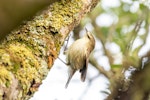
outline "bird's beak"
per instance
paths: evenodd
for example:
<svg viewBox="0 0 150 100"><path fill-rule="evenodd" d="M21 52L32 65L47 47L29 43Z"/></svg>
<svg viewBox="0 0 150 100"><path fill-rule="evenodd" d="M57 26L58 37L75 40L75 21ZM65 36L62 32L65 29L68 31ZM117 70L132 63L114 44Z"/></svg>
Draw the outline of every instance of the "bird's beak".
<svg viewBox="0 0 150 100"><path fill-rule="evenodd" d="M85 28L87 34L88 31L87 28Z"/></svg>
<svg viewBox="0 0 150 100"><path fill-rule="evenodd" d="M89 36L87 28L85 28L86 32L86 36Z"/></svg>
<svg viewBox="0 0 150 100"><path fill-rule="evenodd" d="M88 28L85 28L86 32L86 35L89 39L89 35L90 35L88 30L86 29Z"/></svg>

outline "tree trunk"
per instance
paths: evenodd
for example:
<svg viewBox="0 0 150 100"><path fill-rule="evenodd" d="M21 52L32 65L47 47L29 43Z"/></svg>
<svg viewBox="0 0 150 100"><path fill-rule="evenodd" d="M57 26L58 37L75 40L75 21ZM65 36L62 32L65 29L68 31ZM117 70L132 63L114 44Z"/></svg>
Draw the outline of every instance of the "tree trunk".
<svg viewBox="0 0 150 100"><path fill-rule="evenodd" d="M98 0L71 0L73 1L67 0L61 0L60 2L56 2L52 4L45 10L38 15L34 17L31 21L29 21L24 25L13 31L3 40L0 46L0 100L25 100L29 99L38 88L42 81L47 75L53 64L54 60L58 57L59 51L65 39L69 33L74 27L78 25L82 17L93 8L97 4Z"/></svg>

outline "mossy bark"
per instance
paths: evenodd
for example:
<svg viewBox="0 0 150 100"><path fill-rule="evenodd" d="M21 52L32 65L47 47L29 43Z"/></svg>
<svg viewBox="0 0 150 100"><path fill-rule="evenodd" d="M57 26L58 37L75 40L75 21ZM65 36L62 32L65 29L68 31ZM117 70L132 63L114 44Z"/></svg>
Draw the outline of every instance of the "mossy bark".
<svg viewBox="0 0 150 100"><path fill-rule="evenodd" d="M81 19L86 13L90 11L90 9L94 7L98 0L88 1L90 0L61 0L60 2L56 2L52 4L45 10L39 14L35 16L32 20L27 22L26 24L11 32L2 42L0 46L0 100L25 100L29 99L38 88L42 81L47 75L52 66L54 61L57 57L59 53L59 51L65 39L69 33L74 27L78 25Z"/></svg>

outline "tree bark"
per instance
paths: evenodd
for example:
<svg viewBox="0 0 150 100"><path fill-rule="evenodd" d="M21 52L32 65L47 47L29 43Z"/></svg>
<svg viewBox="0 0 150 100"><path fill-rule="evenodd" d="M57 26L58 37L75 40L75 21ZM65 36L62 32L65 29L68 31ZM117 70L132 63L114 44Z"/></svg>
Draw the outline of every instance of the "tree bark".
<svg viewBox="0 0 150 100"><path fill-rule="evenodd" d="M61 47L66 38L69 33L74 27L78 25L82 17L93 8L97 4L98 0L61 0L60 2L56 2L50 5L47 9L43 11L39 14L34 17L31 21L29 21L24 25L15 30L14 30L1 42L0 49L0 100L25 100L29 99L38 88L42 81L47 75L52 66L54 61L58 56Z"/></svg>
<svg viewBox="0 0 150 100"><path fill-rule="evenodd" d="M148 58L147 56L148 60L144 65L143 68L137 70L133 72L133 73L130 80L129 80L127 84L127 81L120 85L121 84L117 84L121 86L117 88L116 87L116 92L114 94L116 95L109 95L109 98L106 100L149 100L150 98L150 78L149 74L150 70L149 56ZM125 87L127 88L124 88Z"/></svg>

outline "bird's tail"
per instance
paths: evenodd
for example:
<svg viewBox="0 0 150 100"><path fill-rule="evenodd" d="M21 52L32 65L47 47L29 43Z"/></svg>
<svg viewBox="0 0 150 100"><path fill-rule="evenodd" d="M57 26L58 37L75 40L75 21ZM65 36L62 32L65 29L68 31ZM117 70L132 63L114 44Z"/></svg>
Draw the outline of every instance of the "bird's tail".
<svg viewBox="0 0 150 100"><path fill-rule="evenodd" d="M67 84L66 82L65 88L67 88L72 77L76 71L77 70L70 69L69 78L68 76Z"/></svg>

